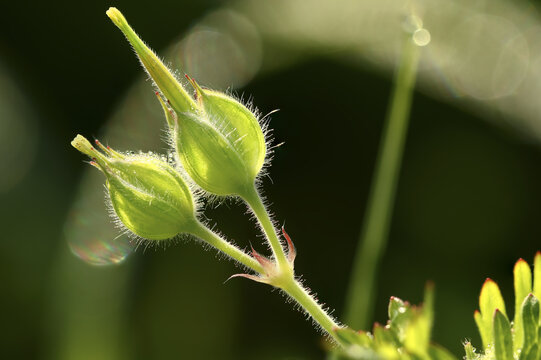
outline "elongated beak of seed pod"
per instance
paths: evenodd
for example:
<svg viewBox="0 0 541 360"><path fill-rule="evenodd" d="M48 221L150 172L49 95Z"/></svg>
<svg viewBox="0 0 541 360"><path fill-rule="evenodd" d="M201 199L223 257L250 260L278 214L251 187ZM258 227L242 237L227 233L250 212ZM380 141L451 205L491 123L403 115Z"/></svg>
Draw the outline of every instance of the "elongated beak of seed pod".
<svg viewBox="0 0 541 360"><path fill-rule="evenodd" d="M197 222L195 215L195 205L191 192L181 176L174 168L165 161L155 156L143 154L131 155L124 155L104 146L98 140L95 147L80 134L71 143L77 149L92 159L91 164L104 173L107 179L107 186L111 208L115 217L130 231L139 237L151 240L162 240L171 238L181 233L190 233Z"/></svg>
<svg viewBox="0 0 541 360"><path fill-rule="evenodd" d="M120 29L134 49L142 64L145 69L149 74L165 97L171 104L174 110L179 113L195 111L197 107L195 103L175 77L150 48L141 40L128 23L124 16L118 9L111 7L106 13L116 26Z"/></svg>
<svg viewBox="0 0 541 360"><path fill-rule="evenodd" d="M166 119L171 130L172 140L184 168L190 176L203 190L218 195L243 195L247 189L252 189L255 181L264 164L267 153L267 148L264 132L258 120L256 112L251 110L235 99L221 92L203 89L192 79L186 76L196 91L197 103L191 98L179 82L150 49L146 46L129 25L123 15L116 8L110 8L106 13L118 28L122 31L135 50L144 67L156 83L166 101L158 94L158 98L165 112Z"/></svg>

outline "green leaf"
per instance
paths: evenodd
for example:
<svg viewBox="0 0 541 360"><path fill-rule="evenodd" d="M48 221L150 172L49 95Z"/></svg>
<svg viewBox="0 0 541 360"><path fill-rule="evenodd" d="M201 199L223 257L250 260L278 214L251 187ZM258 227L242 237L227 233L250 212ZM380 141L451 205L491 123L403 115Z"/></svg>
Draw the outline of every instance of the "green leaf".
<svg viewBox="0 0 541 360"><path fill-rule="evenodd" d="M347 346L358 345L364 347L371 348L373 340L367 333L361 331L357 332L349 328L341 328L334 330L334 332L339 340Z"/></svg>
<svg viewBox="0 0 541 360"><path fill-rule="evenodd" d="M514 323L514 332L515 336L514 341L515 350L523 347L524 335L522 311L522 307L524 300L532 290L532 275L531 270L527 262L520 258L516 263L514 269L515 308Z"/></svg>
<svg viewBox="0 0 541 360"><path fill-rule="evenodd" d="M510 323L505 314L498 309L496 309L494 313L493 323L494 345L496 360L513 360L513 342Z"/></svg>
<svg viewBox="0 0 541 360"><path fill-rule="evenodd" d="M522 360L539 360L538 351L538 345L536 344L532 345L527 351L522 351L519 359Z"/></svg>
<svg viewBox="0 0 541 360"><path fill-rule="evenodd" d="M491 333L490 329L486 327L481 314L480 311L476 310L474 312L474 319L479 331L484 347L486 348L491 341Z"/></svg>
<svg viewBox="0 0 541 360"><path fill-rule="evenodd" d="M533 345L537 342L539 320L539 316L540 308L539 301L533 294L529 294L524 301L521 308L522 316L523 329L524 339L524 344L522 347L522 351L527 350Z"/></svg>
<svg viewBox="0 0 541 360"><path fill-rule="evenodd" d="M498 286L494 281L489 278L487 278L483 285L479 298L480 315L475 314L474 317L479 329L483 342L485 348L494 341L493 336L493 316L496 309L500 309L498 310L506 316L505 304Z"/></svg>
<svg viewBox="0 0 541 360"><path fill-rule="evenodd" d="M400 359L404 358L400 355L399 349L399 345L393 335L389 328L385 327L378 323L375 323L373 328L374 340L374 347L379 356L383 359Z"/></svg>
<svg viewBox="0 0 541 360"><path fill-rule="evenodd" d="M389 325L391 330L398 341L401 345L403 343L406 335L406 330L413 316L413 312L409 303L405 302L400 299L395 297L391 297L389 304L388 310L389 316Z"/></svg>
<svg viewBox="0 0 541 360"><path fill-rule="evenodd" d="M390 345L397 346L396 341L392 334L389 330L388 328L381 326L381 324L377 323L374 326L373 330L374 338L374 343L376 347L381 347L386 345Z"/></svg>
<svg viewBox="0 0 541 360"><path fill-rule="evenodd" d="M475 350L471 343L469 341L464 344L464 347L466 355L465 360L475 360L476 358Z"/></svg>
<svg viewBox="0 0 541 360"><path fill-rule="evenodd" d="M388 310L388 316L391 321L394 319L398 316L404 313L406 308L410 306L406 303L404 301L397 297L391 296L389 303Z"/></svg>
<svg viewBox="0 0 541 360"><path fill-rule="evenodd" d="M428 353L431 360L456 360L456 357L452 355L449 351L438 345L435 344L431 344L429 348Z"/></svg>
<svg viewBox="0 0 541 360"><path fill-rule="evenodd" d="M539 299L541 299L541 252L539 251L538 251L535 256L534 261L534 279L533 292L535 296Z"/></svg>
<svg viewBox="0 0 541 360"><path fill-rule="evenodd" d="M430 337L430 321L425 315L421 315L414 318L408 327L406 331L406 335L404 343L405 348L410 352L416 354L422 355L427 353Z"/></svg>
<svg viewBox="0 0 541 360"><path fill-rule="evenodd" d="M415 315L407 328L404 343L405 348L411 353L424 356L427 354L429 344L433 318L433 309L434 295L433 286L430 282L426 287L423 306L415 312Z"/></svg>

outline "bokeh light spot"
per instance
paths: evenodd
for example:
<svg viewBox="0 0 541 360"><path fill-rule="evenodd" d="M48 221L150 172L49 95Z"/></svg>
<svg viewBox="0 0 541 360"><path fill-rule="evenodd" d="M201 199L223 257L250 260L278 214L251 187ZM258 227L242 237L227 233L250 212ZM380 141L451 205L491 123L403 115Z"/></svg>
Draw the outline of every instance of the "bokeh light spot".
<svg viewBox="0 0 541 360"><path fill-rule="evenodd" d="M250 81L260 68L262 53L261 39L255 26L245 17L231 10L219 10L208 15L195 27L191 31L176 48L174 57L181 64L175 64L199 82L215 89L239 88Z"/></svg>
<svg viewBox="0 0 541 360"><path fill-rule="evenodd" d="M88 237L82 241L69 243L70 249L74 255L89 264L99 266L117 264L123 262L132 250L132 245L126 237L122 237L111 240L104 240L97 238Z"/></svg>
<svg viewBox="0 0 541 360"><path fill-rule="evenodd" d="M126 235L119 235L119 230L114 228L105 208L104 197L101 184L104 180L99 172L89 168L83 180L80 192L68 215L65 225L64 232L68 245L72 253L88 264L96 266L102 266L120 264L133 252L136 246Z"/></svg>
<svg viewBox="0 0 541 360"><path fill-rule="evenodd" d="M511 95L523 80L527 71L529 62L529 52L528 45L523 36L515 25L504 18L496 16L483 14L477 14L466 19L458 26L454 35L455 46L457 50L451 66L454 77L453 84L464 94L480 100L492 100Z"/></svg>
<svg viewBox="0 0 541 360"><path fill-rule="evenodd" d="M427 45L430 43L431 37L431 36L428 30L424 29L417 29L413 34L412 38L415 44L422 47Z"/></svg>

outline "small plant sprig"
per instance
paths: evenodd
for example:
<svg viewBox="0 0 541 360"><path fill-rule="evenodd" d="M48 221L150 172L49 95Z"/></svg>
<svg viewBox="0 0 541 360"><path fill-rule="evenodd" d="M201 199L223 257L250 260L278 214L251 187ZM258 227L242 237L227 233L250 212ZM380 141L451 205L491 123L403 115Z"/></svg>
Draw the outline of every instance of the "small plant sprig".
<svg viewBox="0 0 541 360"><path fill-rule="evenodd" d="M408 360L418 359L435 360L455 360L456 358L443 348L430 342L430 335L433 322L433 284L428 284L425 291L423 306L414 306L396 297L391 297L389 302L388 311L389 320L385 326L375 323L372 332L354 331L348 328L337 329L335 332L345 345L342 349L337 349L336 354L339 359L385 359Z"/></svg>
<svg viewBox="0 0 541 360"><path fill-rule="evenodd" d="M464 342L465 353L464 360L541 360L541 323L539 299L541 295L541 251L535 255L533 271L525 260L519 258L514 267L514 287L515 297L513 322L511 321L498 285L488 277L482 287L479 299L479 309L473 313L483 344L482 351L478 352L469 341ZM418 359L449 360L455 359L448 351L429 342L433 316L432 306L433 302L432 288L427 286L423 307L414 307L395 297L391 297L388 309L389 320L384 327L376 323L371 333L362 331L356 332L348 328L337 329L335 332L345 346L335 352L343 359L395 359L399 360Z"/></svg>
<svg viewBox="0 0 541 360"><path fill-rule="evenodd" d="M148 153L121 153L103 145L96 139L94 145L78 134L72 142L73 146L91 159L90 163L105 175L109 210L117 225L138 241L160 244L183 235L193 236L212 246L234 260L248 271L230 277L243 277L278 288L294 300L339 347L335 349L337 356L354 359L443 359L455 359L446 350L429 342L433 319L433 293L431 285L426 288L424 306L416 307L395 297L391 298L389 306L389 321L385 326L375 325L372 332L357 332L337 322L299 281L294 270L296 251L291 239L283 227L280 234L274 224L258 187L260 178L269 162L270 150L265 123L258 117L258 113L227 94L201 87L192 77L184 75L195 92L192 97L175 76L142 41L117 9L111 7L106 13L126 37L156 87L156 96L164 111L167 127L167 140L174 160ZM238 198L245 202L257 221L271 253L271 257L265 257L253 249L248 253L208 227L200 218L203 197L214 198ZM358 290L353 298L357 300L361 294Z"/></svg>
<svg viewBox="0 0 541 360"><path fill-rule="evenodd" d="M195 92L194 97L190 96L178 79L143 42L133 30L119 10L111 7L106 13L126 37L158 90L156 94L165 114L168 127L167 140L172 149L175 160L171 162L151 154L120 153L95 141L95 146L79 134L71 143L74 147L92 159L90 163L106 175L109 207L117 224L133 237L141 241L160 243L184 234L195 236L232 258L251 272L231 276L243 277L273 286L281 290L297 302L302 309L338 344L343 343L334 330L342 328L299 281L294 272L295 248L288 234L282 229L285 242L281 238L264 203L258 187L259 179L270 154L265 135L266 125L260 123L257 113L230 96L220 92L202 88L195 80L185 75ZM201 207L200 195L212 197L235 197L243 200L256 218L272 253L270 258L261 255L252 248L250 255L206 226L199 218Z"/></svg>
<svg viewBox="0 0 541 360"><path fill-rule="evenodd" d="M512 323L506 309L506 307L498 285L488 277L483 285L479 298L479 310L475 311L474 318L480 333L483 345L483 351L479 354L468 340L465 344L466 360L541 360L541 325L539 300L541 296L541 251L535 255L534 263L533 280L532 276L532 270L526 261L519 259L514 266L514 291L515 295L514 316Z"/></svg>

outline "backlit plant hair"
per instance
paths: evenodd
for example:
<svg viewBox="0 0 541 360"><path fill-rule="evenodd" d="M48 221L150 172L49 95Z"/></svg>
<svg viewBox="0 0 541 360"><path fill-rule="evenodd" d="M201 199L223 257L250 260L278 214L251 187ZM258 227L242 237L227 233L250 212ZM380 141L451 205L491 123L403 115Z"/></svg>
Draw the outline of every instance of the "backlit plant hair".
<svg viewBox="0 0 541 360"><path fill-rule="evenodd" d="M317 328L322 330L335 345L331 359L350 359L449 360L456 359L448 351L430 341L433 318L433 285L427 285L423 306L414 306L396 297L391 297L388 309L389 320L384 326L376 323L371 332L356 331L336 321L309 290L303 286L293 268L297 253L292 241L284 228L278 231L264 202L258 185L262 173L270 161L270 143L266 124L254 108L227 94L202 87L188 75L184 75L193 90L193 96L147 45L136 34L120 11L111 7L106 13L126 37L157 89L156 95L163 109L168 129L166 142L172 149L174 160L152 154L120 152L104 146L96 139L94 145L78 134L72 142L73 146L91 159L90 164L105 174L108 205L116 222L134 238L156 244L185 235L198 238L240 264L247 272L230 276L247 278L277 288L295 301L299 308L312 318ZM490 278L485 282L479 299L480 309L474 316L482 338L484 351L478 353L468 341L465 346L467 360L541 360L541 320L538 300L541 295L541 253L535 259L533 282L530 266L521 259L515 266L515 321L510 322L498 287ZM385 137L382 147L392 161L381 161L376 183L386 185L374 192L373 204L386 203L375 211L371 208L372 219L389 218L395 181L383 181L380 177L396 173L400 163L399 156L403 143L414 81L417 57L412 33L422 30L414 27L406 36L405 49L392 102L388 129L401 130ZM210 229L201 220L201 196L237 198L245 202L257 221L271 254L268 258L252 248L248 254L231 241ZM368 229L386 225L387 221L369 222ZM375 231L380 237L374 242L384 243L385 231ZM350 297L350 301L360 301L358 288Z"/></svg>
<svg viewBox="0 0 541 360"><path fill-rule="evenodd" d="M342 327L329 314L318 301L300 282L294 272L295 248L289 236L283 228L279 234L263 201L258 188L258 179L269 156L269 147L265 136L266 126L259 120L257 112L229 95L202 87L193 79L185 75L195 92L193 98L179 80L142 41L129 25L121 12L111 7L106 14L123 33L134 49L141 63L155 84L159 101L164 110L168 131L168 142L173 148L177 160L176 164L170 164L153 156L124 154L98 146L99 151L79 134L71 144L92 159L91 163L106 175L110 204L117 217L130 232L149 241L161 241L184 234L193 235L216 248L245 267L250 272L233 275L268 284L281 290L296 302L335 343L342 343L334 331ZM186 173L205 195L235 197L244 200L257 220L272 253L272 257L265 257L252 248L249 255L199 221L196 200L184 178Z"/></svg>

